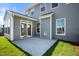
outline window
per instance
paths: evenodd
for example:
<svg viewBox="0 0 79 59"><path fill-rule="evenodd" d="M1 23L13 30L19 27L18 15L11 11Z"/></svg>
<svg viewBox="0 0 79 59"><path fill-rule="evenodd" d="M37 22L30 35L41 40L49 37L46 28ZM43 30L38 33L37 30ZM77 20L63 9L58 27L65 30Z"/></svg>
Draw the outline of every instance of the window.
<svg viewBox="0 0 79 59"><path fill-rule="evenodd" d="M31 10L31 15L34 16L34 10L35 12L34 8L32 9Z"/></svg>
<svg viewBox="0 0 79 59"><path fill-rule="evenodd" d="M30 13L27 11L26 14L27 15Z"/></svg>
<svg viewBox="0 0 79 59"><path fill-rule="evenodd" d="M5 20L5 33L7 33L7 20Z"/></svg>
<svg viewBox="0 0 79 59"><path fill-rule="evenodd" d="M8 21L7 26L7 34L10 34L10 19L6 20Z"/></svg>
<svg viewBox="0 0 79 59"><path fill-rule="evenodd" d="M64 18L59 18L61 19L56 19L56 35L65 35L66 33L66 19Z"/></svg>
<svg viewBox="0 0 79 59"><path fill-rule="evenodd" d="M39 34L40 32L40 23L37 23L36 33Z"/></svg>
<svg viewBox="0 0 79 59"><path fill-rule="evenodd" d="M6 34L10 34L10 19L6 19L5 22L5 32Z"/></svg>
<svg viewBox="0 0 79 59"><path fill-rule="evenodd" d="M58 7L58 3L52 3L52 8Z"/></svg>
<svg viewBox="0 0 79 59"><path fill-rule="evenodd" d="M40 7L41 7L40 10L41 8L41 12L45 11L45 3L42 3Z"/></svg>

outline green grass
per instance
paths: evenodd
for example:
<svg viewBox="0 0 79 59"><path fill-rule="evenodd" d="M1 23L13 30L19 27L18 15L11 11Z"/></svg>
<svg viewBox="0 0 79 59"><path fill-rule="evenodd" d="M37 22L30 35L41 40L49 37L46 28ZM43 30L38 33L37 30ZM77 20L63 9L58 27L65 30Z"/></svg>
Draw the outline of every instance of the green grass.
<svg viewBox="0 0 79 59"><path fill-rule="evenodd" d="M52 56L78 56L79 54L79 52L75 52L75 50L72 44L66 42L60 41L57 43L57 45L54 50L53 52L52 50Z"/></svg>
<svg viewBox="0 0 79 59"><path fill-rule="evenodd" d="M26 54L25 53L21 51L8 41L5 37L1 36L0 37L0 56L25 56Z"/></svg>
<svg viewBox="0 0 79 59"><path fill-rule="evenodd" d="M51 47L47 53L47 55L49 55L50 56L51 55L51 56L79 56L79 52L76 52L72 44L63 41L58 41L54 46L53 48ZM17 47L14 46L13 44L10 43L4 36L0 36L0 56L26 56L27 55L28 56L28 54L25 54L24 52L18 49ZM55 47L55 46L57 46ZM54 49L53 49L54 48Z"/></svg>

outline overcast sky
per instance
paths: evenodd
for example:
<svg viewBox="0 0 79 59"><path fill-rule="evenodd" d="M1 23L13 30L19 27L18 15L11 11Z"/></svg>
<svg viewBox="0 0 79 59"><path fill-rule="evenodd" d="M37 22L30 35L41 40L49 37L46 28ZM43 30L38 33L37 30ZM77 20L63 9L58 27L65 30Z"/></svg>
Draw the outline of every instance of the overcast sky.
<svg viewBox="0 0 79 59"><path fill-rule="evenodd" d="M0 25L3 25L4 23L3 19L5 12L6 9L18 12L24 14L26 8L30 7L32 4L33 3L0 3Z"/></svg>

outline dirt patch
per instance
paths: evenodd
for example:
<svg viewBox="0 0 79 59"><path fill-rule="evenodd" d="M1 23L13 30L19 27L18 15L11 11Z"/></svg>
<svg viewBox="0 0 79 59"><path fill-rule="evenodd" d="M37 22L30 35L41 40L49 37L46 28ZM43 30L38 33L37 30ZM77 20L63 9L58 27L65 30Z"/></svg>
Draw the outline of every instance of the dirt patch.
<svg viewBox="0 0 79 59"><path fill-rule="evenodd" d="M79 52L79 46L74 46L75 52Z"/></svg>

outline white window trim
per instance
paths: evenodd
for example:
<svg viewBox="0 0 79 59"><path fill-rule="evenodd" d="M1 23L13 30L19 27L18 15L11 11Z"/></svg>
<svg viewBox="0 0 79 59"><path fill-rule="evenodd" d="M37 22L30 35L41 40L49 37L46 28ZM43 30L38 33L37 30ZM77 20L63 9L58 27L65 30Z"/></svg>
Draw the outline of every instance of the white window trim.
<svg viewBox="0 0 79 59"><path fill-rule="evenodd" d="M37 30L37 23L41 23L39 22L37 22L36 25L36 34L39 34L40 34L40 32L38 33Z"/></svg>
<svg viewBox="0 0 79 59"><path fill-rule="evenodd" d="M52 2L51 4L51 9L57 9L59 7L59 3L58 2L58 6L53 8L52 7Z"/></svg>
<svg viewBox="0 0 79 59"><path fill-rule="evenodd" d="M64 19L64 34L58 34L57 31L57 25L56 28L56 35L64 35L65 37L66 33L66 18L60 18L55 20L59 20Z"/></svg>
<svg viewBox="0 0 79 59"><path fill-rule="evenodd" d="M45 11L43 11L41 12L42 5L40 3L40 13L47 11L46 10L46 3L44 3L45 5Z"/></svg>

